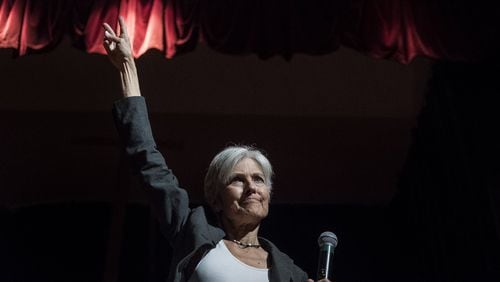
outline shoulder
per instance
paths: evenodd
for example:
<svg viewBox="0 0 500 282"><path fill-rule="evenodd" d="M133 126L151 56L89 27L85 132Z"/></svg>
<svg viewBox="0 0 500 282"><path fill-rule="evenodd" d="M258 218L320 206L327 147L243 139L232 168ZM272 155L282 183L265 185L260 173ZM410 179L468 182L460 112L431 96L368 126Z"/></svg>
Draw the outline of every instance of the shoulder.
<svg viewBox="0 0 500 282"><path fill-rule="evenodd" d="M211 242L211 244L215 246L215 244L221 240L225 235L224 231L219 227L213 214L210 209L204 206L198 206L200 207L193 208L190 213L186 228L187 234L192 234L192 235L198 243L194 245L203 244L200 242Z"/></svg>
<svg viewBox="0 0 500 282"><path fill-rule="evenodd" d="M260 241L263 247L269 254L273 256L273 260L275 260L286 263L292 263L293 265L293 260L286 254L279 250L279 248L270 241L267 239L260 237L259 236L259 241Z"/></svg>

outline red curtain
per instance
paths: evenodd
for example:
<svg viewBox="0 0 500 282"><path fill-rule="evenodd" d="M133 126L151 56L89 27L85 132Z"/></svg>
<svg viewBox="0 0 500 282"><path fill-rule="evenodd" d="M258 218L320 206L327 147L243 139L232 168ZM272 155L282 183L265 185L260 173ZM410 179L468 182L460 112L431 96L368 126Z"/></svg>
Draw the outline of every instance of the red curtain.
<svg viewBox="0 0 500 282"><path fill-rule="evenodd" d="M161 50L167 58L193 49L201 42L220 52L232 54L242 54L255 53L262 57L278 55L289 57L296 53L323 54L335 51L341 45L352 48L376 58L392 59L406 64L418 55L437 59L474 61L488 58L498 46L498 17L500 13L493 1L421 0L321 0L314 1L296 0L261 0L245 1L223 0L0 0L0 48L14 48L18 55L47 50L57 45L65 35L70 36L76 46L92 53L104 53L102 46L102 23L107 22L116 26L118 14L125 17L133 44L134 55L138 57L151 48Z"/></svg>

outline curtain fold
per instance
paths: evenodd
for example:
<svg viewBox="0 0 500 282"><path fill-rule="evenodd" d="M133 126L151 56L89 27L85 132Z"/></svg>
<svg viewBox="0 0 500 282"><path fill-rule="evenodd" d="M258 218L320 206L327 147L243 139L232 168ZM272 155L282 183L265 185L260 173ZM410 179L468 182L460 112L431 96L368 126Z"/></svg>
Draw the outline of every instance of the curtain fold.
<svg viewBox="0 0 500 282"><path fill-rule="evenodd" d="M315 1L314 5L305 1L289 1L285 0L273 1L237 1L225 0L218 2L218 5L213 5L208 1L202 1L203 5L200 10L200 23L203 39L207 45L216 50L225 53L242 54L255 53L265 58L275 55L281 55L288 57L295 53L323 54L335 51L340 45L337 34L337 24L340 14L343 1Z"/></svg>
<svg viewBox="0 0 500 282"><path fill-rule="evenodd" d="M16 49L19 55L25 55L30 50L46 50L55 47L61 40L65 32L68 13L68 9L70 6L70 1L47 1L25 0L3 0L0 4L0 48L11 48Z"/></svg>
<svg viewBox="0 0 500 282"><path fill-rule="evenodd" d="M0 0L0 48L12 48L20 55L46 50L57 45L65 34L71 37L77 47L91 53L105 53L102 45L102 23L107 22L116 27L118 15L122 15L126 19L133 45L134 56L140 56L150 49L160 50L168 58L193 50L201 41L220 53L245 54L254 53L264 58L280 54L288 58L297 53L317 55L333 52L341 46L349 47L375 58L390 59L403 63L408 63L418 56L455 61L475 61L485 59L497 50L500 11L494 1L414 0L320 0L312 2L300 0L246 1L218 0L35 0Z"/></svg>

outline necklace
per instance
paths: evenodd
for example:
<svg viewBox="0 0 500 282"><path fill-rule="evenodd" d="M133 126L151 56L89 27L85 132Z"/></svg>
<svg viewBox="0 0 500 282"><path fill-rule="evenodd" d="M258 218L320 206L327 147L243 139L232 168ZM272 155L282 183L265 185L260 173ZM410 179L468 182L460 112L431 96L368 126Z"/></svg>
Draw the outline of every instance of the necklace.
<svg viewBox="0 0 500 282"><path fill-rule="evenodd" d="M262 246L259 244L250 244L242 243L241 241L235 240L233 239L232 241L237 244L241 249L242 247L242 249L251 247L252 248L259 248Z"/></svg>

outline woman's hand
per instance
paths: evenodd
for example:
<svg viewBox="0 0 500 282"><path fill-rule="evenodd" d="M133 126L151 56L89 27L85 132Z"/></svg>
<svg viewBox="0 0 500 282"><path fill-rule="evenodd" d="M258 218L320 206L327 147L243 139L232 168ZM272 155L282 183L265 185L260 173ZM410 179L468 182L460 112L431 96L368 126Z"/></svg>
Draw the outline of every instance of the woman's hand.
<svg viewBox="0 0 500 282"><path fill-rule="evenodd" d="M103 24L104 32L104 36L103 45L107 53L110 60L113 64L120 72L123 97L140 96L140 91L138 77L131 46L130 41L124 20L120 15L119 20L120 33L119 35L106 23Z"/></svg>
<svg viewBox="0 0 500 282"><path fill-rule="evenodd" d="M109 58L115 67L121 71L123 70L125 64L132 63L133 65L133 59L132 50L128 33L127 28L125 24L124 20L120 15L119 20L120 33L119 35L113 30L109 24L105 23L103 24L104 30L104 36L103 45L107 53Z"/></svg>

